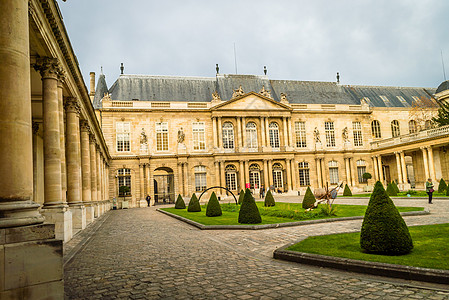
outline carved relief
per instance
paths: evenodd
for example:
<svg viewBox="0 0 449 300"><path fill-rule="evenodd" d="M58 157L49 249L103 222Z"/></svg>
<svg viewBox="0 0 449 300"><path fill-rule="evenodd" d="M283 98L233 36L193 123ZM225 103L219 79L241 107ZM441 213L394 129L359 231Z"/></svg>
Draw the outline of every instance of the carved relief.
<svg viewBox="0 0 449 300"><path fill-rule="evenodd" d="M147 136L144 129L143 127L141 132L140 139L140 143L141 145L149 143L148 142Z"/></svg>
<svg viewBox="0 0 449 300"><path fill-rule="evenodd" d="M81 131L85 131L90 132L90 128L89 124L87 120L81 120L80 123L80 129Z"/></svg>
<svg viewBox="0 0 449 300"><path fill-rule="evenodd" d="M270 90L266 90L264 86L263 86L261 90L258 92L263 96L268 98L272 98L271 96L271 92Z"/></svg>
<svg viewBox="0 0 449 300"><path fill-rule="evenodd" d="M241 85L240 85L238 89L234 90L233 89L233 94L231 99L235 98L244 94L244 92Z"/></svg>
<svg viewBox="0 0 449 300"><path fill-rule="evenodd" d="M76 98L72 97L68 97L64 98L64 107L67 113L76 113L78 116L80 113L80 106Z"/></svg>
<svg viewBox="0 0 449 300"><path fill-rule="evenodd" d="M318 130L316 126L314 130L314 135L315 143L321 143L319 130Z"/></svg>
<svg viewBox="0 0 449 300"><path fill-rule="evenodd" d="M183 130L182 126L178 131L178 143L182 144L183 142L184 144L185 136L185 135L183 131Z"/></svg>
<svg viewBox="0 0 449 300"><path fill-rule="evenodd" d="M221 100L220 96L217 91L214 91L212 94L212 99L213 101L220 100Z"/></svg>
<svg viewBox="0 0 449 300"><path fill-rule="evenodd" d="M343 141L345 142L349 142L348 128L346 127L345 127L342 132Z"/></svg>
<svg viewBox="0 0 449 300"><path fill-rule="evenodd" d="M58 62L58 59L56 58L42 57L44 58L38 58L33 66L35 70L40 72L42 78L49 78L58 79L58 75L60 74L62 70Z"/></svg>

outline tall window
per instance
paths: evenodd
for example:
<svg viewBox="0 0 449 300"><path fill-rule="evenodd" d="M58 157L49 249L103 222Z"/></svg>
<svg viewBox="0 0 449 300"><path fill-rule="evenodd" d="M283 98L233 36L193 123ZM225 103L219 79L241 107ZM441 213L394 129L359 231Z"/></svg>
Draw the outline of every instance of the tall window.
<svg viewBox="0 0 449 300"><path fill-rule="evenodd" d="M336 146L335 141L335 137L334 122L325 122L325 127L326 145L328 147L334 147Z"/></svg>
<svg viewBox="0 0 449 300"><path fill-rule="evenodd" d="M295 122L295 127L296 143L296 147L303 148L307 147L306 143L306 139L305 122L299 121L301 122Z"/></svg>
<svg viewBox="0 0 449 300"><path fill-rule="evenodd" d="M237 184L236 169L234 165L227 165L225 169L225 175L226 187L231 190L237 190Z"/></svg>
<svg viewBox="0 0 449 300"><path fill-rule="evenodd" d="M306 162L300 162L298 163L299 173L299 178L300 186L309 186L310 184L309 168L309 164Z"/></svg>
<svg viewBox="0 0 449 300"><path fill-rule="evenodd" d="M373 120L371 124L372 134L373 138L381 138L381 135L380 124L378 120Z"/></svg>
<svg viewBox="0 0 449 300"><path fill-rule="evenodd" d="M251 164L249 167L249 179L250 187L251 189L255 189L260 188L260 169L259 165L255 164Z"/></svg>
<svg viewBox="0 0 449 300"><path fill-rule="evenodd" d="M356 162L357 168L358 182L361 183L366 183L367 181L368 180L363 178L363 174L366 173L366 164L364 160L359 160Z"/></svg>
<svg viewBox="0 0 449 300"><path fill-rule="evenodd" d="M131 195L131 170L126 168L122 168L124 169L119 169L117 175L119 191L119 196ZM121 186L126 186L128 187L130 191L126 193L121 192L120 189Z"/></svg>
<svg viewBox="0 0 449 300"><path fill-rule="evenodd" d="M277 123L275 123L273 122L269 124L269 132L270 146L273 148L279 148L280 144L279 143L279 127Z"/></svg>
<svg viewBox="0 0 449 300"><path fill-rule="evenodd" d="M117 147L117 151L120 152L130 151L130 123L121 122L117 122L116 125L116 135Z"/></svg>
<svg viewBox="0 0 449 300"><path fill-rule="evenodd" d="M396 137L400 135L400 131L399 122L397 120L393 120L391 123L391 125L392 137Z"/></svg>
<svg viewBox="0 0 449 300"><path fill-rule="evenodd" d="M362 136L362 132L361 123L359 122L353 122L353 130L354 142L354 146L362 146L363 144Z"/></svg>
<svg viewBox="0 0 449 300"><path fill-rule="evenodd" d="M166 122L156 122L156 138L157 148L156 146L157 151L167 151L168 149L168 123Z"/></svg>
<svg viewBox="0 0 449 300"><path fill-rule="evenodd" d="M204 166L195 166L194 170L195 172L195 188L196 192L200 192L205 190L207 186L206 183L206 167Z"/></svg>
<svg viewBox="0 0 449 300"><path fill-rule="evenodd" d="M233 124L229 122L227 122L223 124L222 132L223 138L223 148L226 149L233 149L234 147L234 131Z"/></svg>
<svg viewBox="0 0 449 300"><path fill-rule="evenodd" d="M277 163L276 162L273 166L273 184L275 189L277 190L278 188L282 190L283 188L283 169L281 164Z"/></svg>
<svg viewBox="0 0 449 300"><path fill-rule="evenodd" d="M246 146L249 148L254 149L258 148L257 133L257 128L255 123L253 122L248 122L246 126Z"/></svg>
<svg viewBox="0 0 449 300"><path fill-rule="evenodd" d="M192 124L193 132L193 149L196 150L204 150L205 148L205 123L203 122L195 122Z"/></svg>
<svg viewBox="0 0 449 300"><path fill-rule="evenodd" d="M338 174L338 165L337 161L330 161L328 165L329 165L329 174L330 184L338 184L339 179Z"/></svg>
<svg viewBox="0 0 449 300"><path fill-rule="evenodd" d="M418 132L417 131L417 125L415 120L410 120L408 124L409 126L409 132L410 134Z"/></svg>

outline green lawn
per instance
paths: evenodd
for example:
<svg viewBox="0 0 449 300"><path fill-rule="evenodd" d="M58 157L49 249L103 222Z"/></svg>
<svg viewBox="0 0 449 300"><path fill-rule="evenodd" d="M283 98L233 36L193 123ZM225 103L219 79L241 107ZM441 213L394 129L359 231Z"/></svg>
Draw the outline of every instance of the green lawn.
<svg viewBox="0 0 449 300"><path fill-rule="evenodd" d="M428 198L428 196L426 192L424 191L418 191L412 190L414 191L408 191L400 192L396 195L398 196L389 196L393 198L396 197L407 197L408 193L411 197L423 197ZM337 196L340 197L370 197L371 195L371 193L366 193L362 194L354 194L351 196ZM433 192L433 197L449 197L444 193Z"/></svg>
<svg viewBox="0 0 449 300"><path fill-rule="evenodd" d="M337 215L331 217L321 214L318 209L307 212L303 209L301 203L285 203L277 202L275 207L264 207L262 202L256 202L262 217L262 224L273 224L291 222L306 220L331 218L335 218L355 216L363 216L367 207L363 205L343 205L333 204L337 209ZM238 216L239 206L231 203L229 204L221 204L223 215L218 217L206 217L206 208L203 204L201 212L188 212L187 209L163 208L166 211L205 225L240 225L238 222ZM419 207L398 207L399 212L414 211L421 211L425 208Z"/></svg>
<svg viewBox="0 0 449 300"><path fill-rule="evenodd" d="M447 248L449 244L449 224L439 224L435 225L429 225L408 227L413 240L414 248L412 252L406 255L398 256L390 256L362 253L360 246L360 232L310 237L303 241L286 249L289 250L317 254L361 260L386 263L428 268L449 270L449 252Z"/></svg>

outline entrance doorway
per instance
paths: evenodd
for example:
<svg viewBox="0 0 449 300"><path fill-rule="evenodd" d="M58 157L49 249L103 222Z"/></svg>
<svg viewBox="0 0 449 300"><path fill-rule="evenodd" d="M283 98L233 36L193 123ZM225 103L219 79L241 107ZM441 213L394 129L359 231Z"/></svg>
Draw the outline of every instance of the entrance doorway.
<svg viewBox="0 0 449 300"><path fill-rule="evenodd" d="M174 179L174 174L171 168L162 167L158 168L154 172L154 197L155 205L160 204L167 204L175 202Z"/></svg>

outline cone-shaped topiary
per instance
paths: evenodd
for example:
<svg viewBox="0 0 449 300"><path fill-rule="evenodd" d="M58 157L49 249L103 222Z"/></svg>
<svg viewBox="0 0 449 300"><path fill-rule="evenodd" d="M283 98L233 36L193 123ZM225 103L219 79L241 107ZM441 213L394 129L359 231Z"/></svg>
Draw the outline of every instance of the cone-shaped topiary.
<svg viewBox="0 0 449 300"><path fill-rule="evenodd" d="M209 201L207 205L206 212L206 216L210 217L221 216L222 214L222 212L221 207L217 198L215 192L212 192L211 197L210 195Z"/></svg>
<svg viewBox="0 0 449 300"><path fill-rule="evenodd" d="M343 196L352 196L352 193L348 185L346 184L345 183L344 193L343 191Z"/></svg>
<svg viewBox="0 0 449 300"><path fill-rule="evenodd" d="M304 209L308 209L313 207L315 202L316 202L316 199L310 188L311 187L308 187L305 194L303 199L302 206Z"/></svg>
<svg viewBox="0 0 449 300"><path fill-rule="evenodd" d="M401 192L400 191L395 181L391 181L393 182L391 183L396 192L397 193Z"/></svg>
<svg viewBox="0 0 449 300"><path fill-rule="evenodd" d="M396 190L393 185L394 184L390 183L387 185L387 189L386 192L388 195L389 196L397 196L397 194Z"/></svg>
<svg viewBox="0 0 449 300"><path fill-rule="evenodd" d="M238 204L241 205L245 194L244 190L241 190L240 194L239 195Z"/></svg>
<svg viewBox="0 0 449 300"><path fill-rule="evenodd" d="M266 195L265 198L264 202L264 206L268 207L273 206L275 206L275 201L270 190L268 190Z"/></svg>
<svg viewBox="0 0 449 300"><path fill-rule="evenodd" d="M244 196L239 213L238 223L249 224L257 224L262 222L262 220L258 209L254 199L249 189L246 189Z"/></svg>
<svg viewBox="0 0 449 300"><path fill-rule="evenodd" d="M175 204L175 209L185 209L186 207L185 203L181 195L179 194L177 198L177 200Z"/></svg>
<svg viewBox="0 0 449 300"><path fill-rule="evenodd" d="M447 185L442 177L439 183L438 192L439 193L443 193L447 191Z"/></svg>
<svg viewBox="0 0 449 300"><path fill-rule="evenodd" d="M197 198L195 193L194 192L190 200L187 211L190 212L199 212L201 211L201 207L199 202Z"/></svg>
<svg viewBox="0 0 449 300"><path fill-rule="evenodd" d="M449 196L449 186L446 190L446 196Z"/></svg>
<svg viewBox="0 0 449 300"><path fill-rule="evenodd" d="M413 249L413 243L407 226L390 198L379 181L375 185L375 186L365 213L364 219L362 224L360 242L361 247L364 252L391 255L400 255L408 253Z"/></svg>

